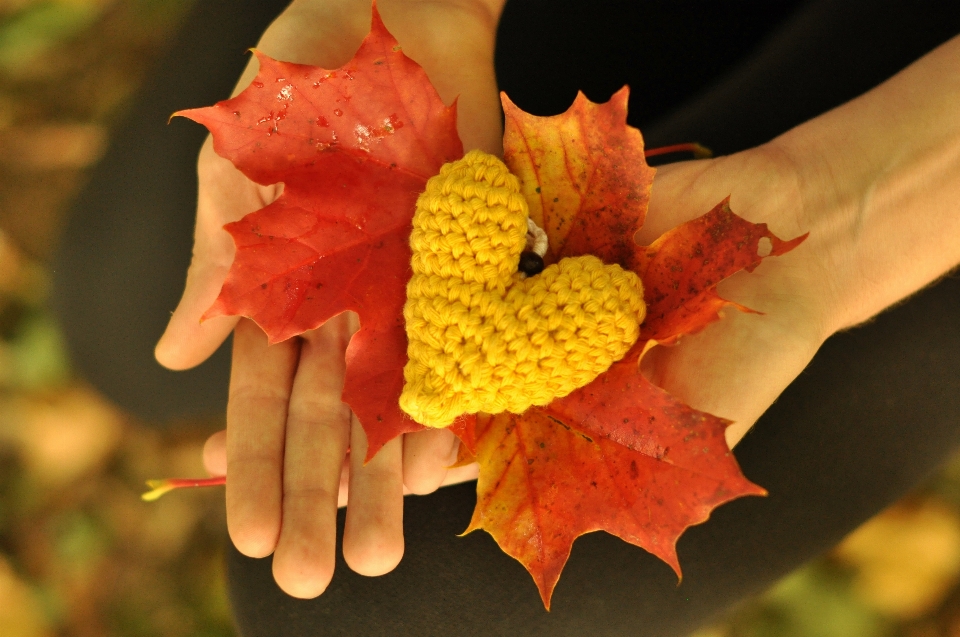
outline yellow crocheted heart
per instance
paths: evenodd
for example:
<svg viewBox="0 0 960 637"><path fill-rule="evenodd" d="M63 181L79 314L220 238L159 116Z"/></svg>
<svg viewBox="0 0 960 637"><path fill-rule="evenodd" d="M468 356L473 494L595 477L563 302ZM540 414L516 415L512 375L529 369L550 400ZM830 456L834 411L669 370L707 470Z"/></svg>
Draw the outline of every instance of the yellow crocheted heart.
<svg viewBox="0 0 960 637"><path fill-rule="evenodd" d="M562 259L531 278L517 272L519 257L525 245L528 210L517 179L499 158L474 150L461 159L443 166L418 199L411 236L413 276L408 284L404 315L409 345L400 407L417 422L432 427L448 427L458 415L480 412L522 412L531 406L542 406L585 385L626 354L636 340L645 312L641 282L636 274L588 255Z"/></svg>

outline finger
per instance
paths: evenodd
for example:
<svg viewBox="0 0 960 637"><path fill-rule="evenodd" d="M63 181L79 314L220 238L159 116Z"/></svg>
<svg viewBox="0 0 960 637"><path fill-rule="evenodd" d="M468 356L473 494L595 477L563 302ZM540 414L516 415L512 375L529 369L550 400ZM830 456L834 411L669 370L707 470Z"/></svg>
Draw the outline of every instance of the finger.
<svg viewBox="0 0 960 637"><path fill-rule="evenodd" d="M210 476L225 476L227 468L226 441L226 429L217 432L210 436L205 443L202 456L205 469Z"/></svg>
<svg viewBox="0 0 960 637"><path fill-rule="evenodd" d="M219 268L199 262L195 259L189 270L183 295L155 349L155 358L162 365L173 370L189 369L203 362L221 345L237 324L238 316L219 316L202 321L201 317L215 302L229 268Z"/></svg>
<svg viewBox="0 0 960 637"><path fill-rule="evenodd" d="M354 330L347 316L341 316L330 320L320 328L305 335L289 405L285 446L282 523L280 536L273 562L273 573L278 586L292 597L315 598L324 591L333 576L336 550L336 515L342 467L349 442L351 411L341 400L345 367L344 351Z"/></svg>
<svg viewBox="0 0 960 637"><path fill-rule="evenodd" d="M280 530L285 423L292 382L298 359L299 341L294 339L270 346L262 331L252 321L242 319L234 332L233 355L226 430L227 470L226 502L228 529L232 540L240 552L251 557L264 557L275 549Z"/></svg>
<svg viewBox="0 0 960 637"><path fill-rule="evenodd" d="M404 548L402 521L403 513L402 445L399 437L389 441L367 464L363 464L367 449L367 439L362 427L354 416L351 427L350 492L350 503L347 509L343 541L343 556L349 567L361 575L375 576L389 572L400 562Z"/></svg>
<svg viewBox="0 0 960 637"><path fill-rule="evenodd" d="M454 434L447 429L428 429L423 431L408 434L403 437L403 483L413 494L426 494L435 491L443 482L449 466L455 463L459 441Z"/></svg>
<svg viewBox="0 0 960 637"><path fill-rule="evenodd" d="M197 365L211 355L232 331L238 319L234 316L221 316L201 321L201 317L215 302L231 265L235 250L232 238L223 228L225 224L238 220L248 213L263 207L275 198L277 190L273 188L263 188L250 181L227 160L216 155L209 136L201 150L198 162L199 189L197 217L192 258L183 295L155 349L155 356L161 364L171 369L186 369Z"/></svg>
<svg viewBox="0 0 960 637"><path fill-rule="evenodd" d="M349 499L349 480L350 470L349 472L350 455L348 451L347 455L342 464L338 493L338 501L337 506L340 508L347 506Z"/></svg>

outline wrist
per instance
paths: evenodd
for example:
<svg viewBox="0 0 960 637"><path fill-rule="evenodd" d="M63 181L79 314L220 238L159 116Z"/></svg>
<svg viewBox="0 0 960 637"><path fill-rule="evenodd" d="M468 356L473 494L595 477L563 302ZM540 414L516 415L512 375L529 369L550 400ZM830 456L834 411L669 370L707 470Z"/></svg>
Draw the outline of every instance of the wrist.
<svg viewBox="0 0 960 637"><path fill-rule="evenodd" d="M810 242L822 263L830 293L829 323L834 331L859 324L944 275L960 262L960 123L955 116L956 101L960 98L960 81L954 71L960 59L960 38L955 38L872 91L788 132L769 144L791 159L797 178L801 221L811 233Z"/></svg>
<svg viewBox="0 0 960 637"><path fill-rule="evenodd" d="M863 195L869 190L867 184L854 180L842 166L833 165L816 136L802 126L788 132L762 146L769 153L776 155L787 168L782 171L787 175L788 191L793 200L792 215L800 232L807 233L805 275L819 299L825 337L854 324L852 308L863 306L862 301L855 299L859 289L857 259L851 247L857 232L857 215Z"/></svg>

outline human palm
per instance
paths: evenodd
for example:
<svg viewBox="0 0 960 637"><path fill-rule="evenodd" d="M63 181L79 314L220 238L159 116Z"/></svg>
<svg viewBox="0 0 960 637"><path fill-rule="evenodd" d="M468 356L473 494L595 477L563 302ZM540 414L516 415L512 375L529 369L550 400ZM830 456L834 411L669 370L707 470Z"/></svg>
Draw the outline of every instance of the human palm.
<svg viewBox="0 0 960 637"><path fill-rule="evenodd" d="M283 185L261 186L250 181L228 161L215 155L208 137L198 160L199 192L194 252L183 297L155 351L158 360L171 369L185 369L201 363L233 332L233 355L226 431L214 435L207 444L206 465L217 474L229 474L226 496L228 530L239 551L254 558L274 554L273 573L280 587L296 597L314 597L324 591L332 576L336 546L336 508L348 490L350 495L342 552L351 569L374 576L391 570L403 555L402 493L428 493L443 483L459 444L448 431L427 431L392 440L366 465L366 436L347 406L341 402L345 349L358 324L353 313L342 314L304 335L269 347L262 331L248 319L220 317L200 322L201 315L214 303L234 257L233 241L222 228L278 198ZM493 39L502 0L425 3L401 0L387 1L378 4L385 24L425 70L446 104L458 98L458 131L465 147L500 152L500 117L493 68ZM366 1L297 0L267 30L257 48L277 59L336 68L350 60L370 26L370 9ZM256 74L256 64L253 60L237 84L242 90Z"/></svg>

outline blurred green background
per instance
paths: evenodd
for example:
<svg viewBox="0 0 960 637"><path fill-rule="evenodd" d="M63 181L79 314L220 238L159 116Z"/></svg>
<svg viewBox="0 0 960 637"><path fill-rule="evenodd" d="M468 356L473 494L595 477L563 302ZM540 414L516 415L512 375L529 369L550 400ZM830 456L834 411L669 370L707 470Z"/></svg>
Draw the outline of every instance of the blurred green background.
<svg viewBox="0 0 960 637"><path fill-rule="evenodd" d="M55 321L47 308L48 266L67 207L100 155L146 69L189 8L190 0L0 0L0 637L130 637L233 636L224 587L221 544L225 526L221 491L182 492L147 505L138 498L146 477L203 475L200 457L203 440L223 422L141 423L117 409L72 374ZM960 458L927 485L860 528L828 555L792 574L759 599L749 601L695 637L960 637Z"/></svg>

